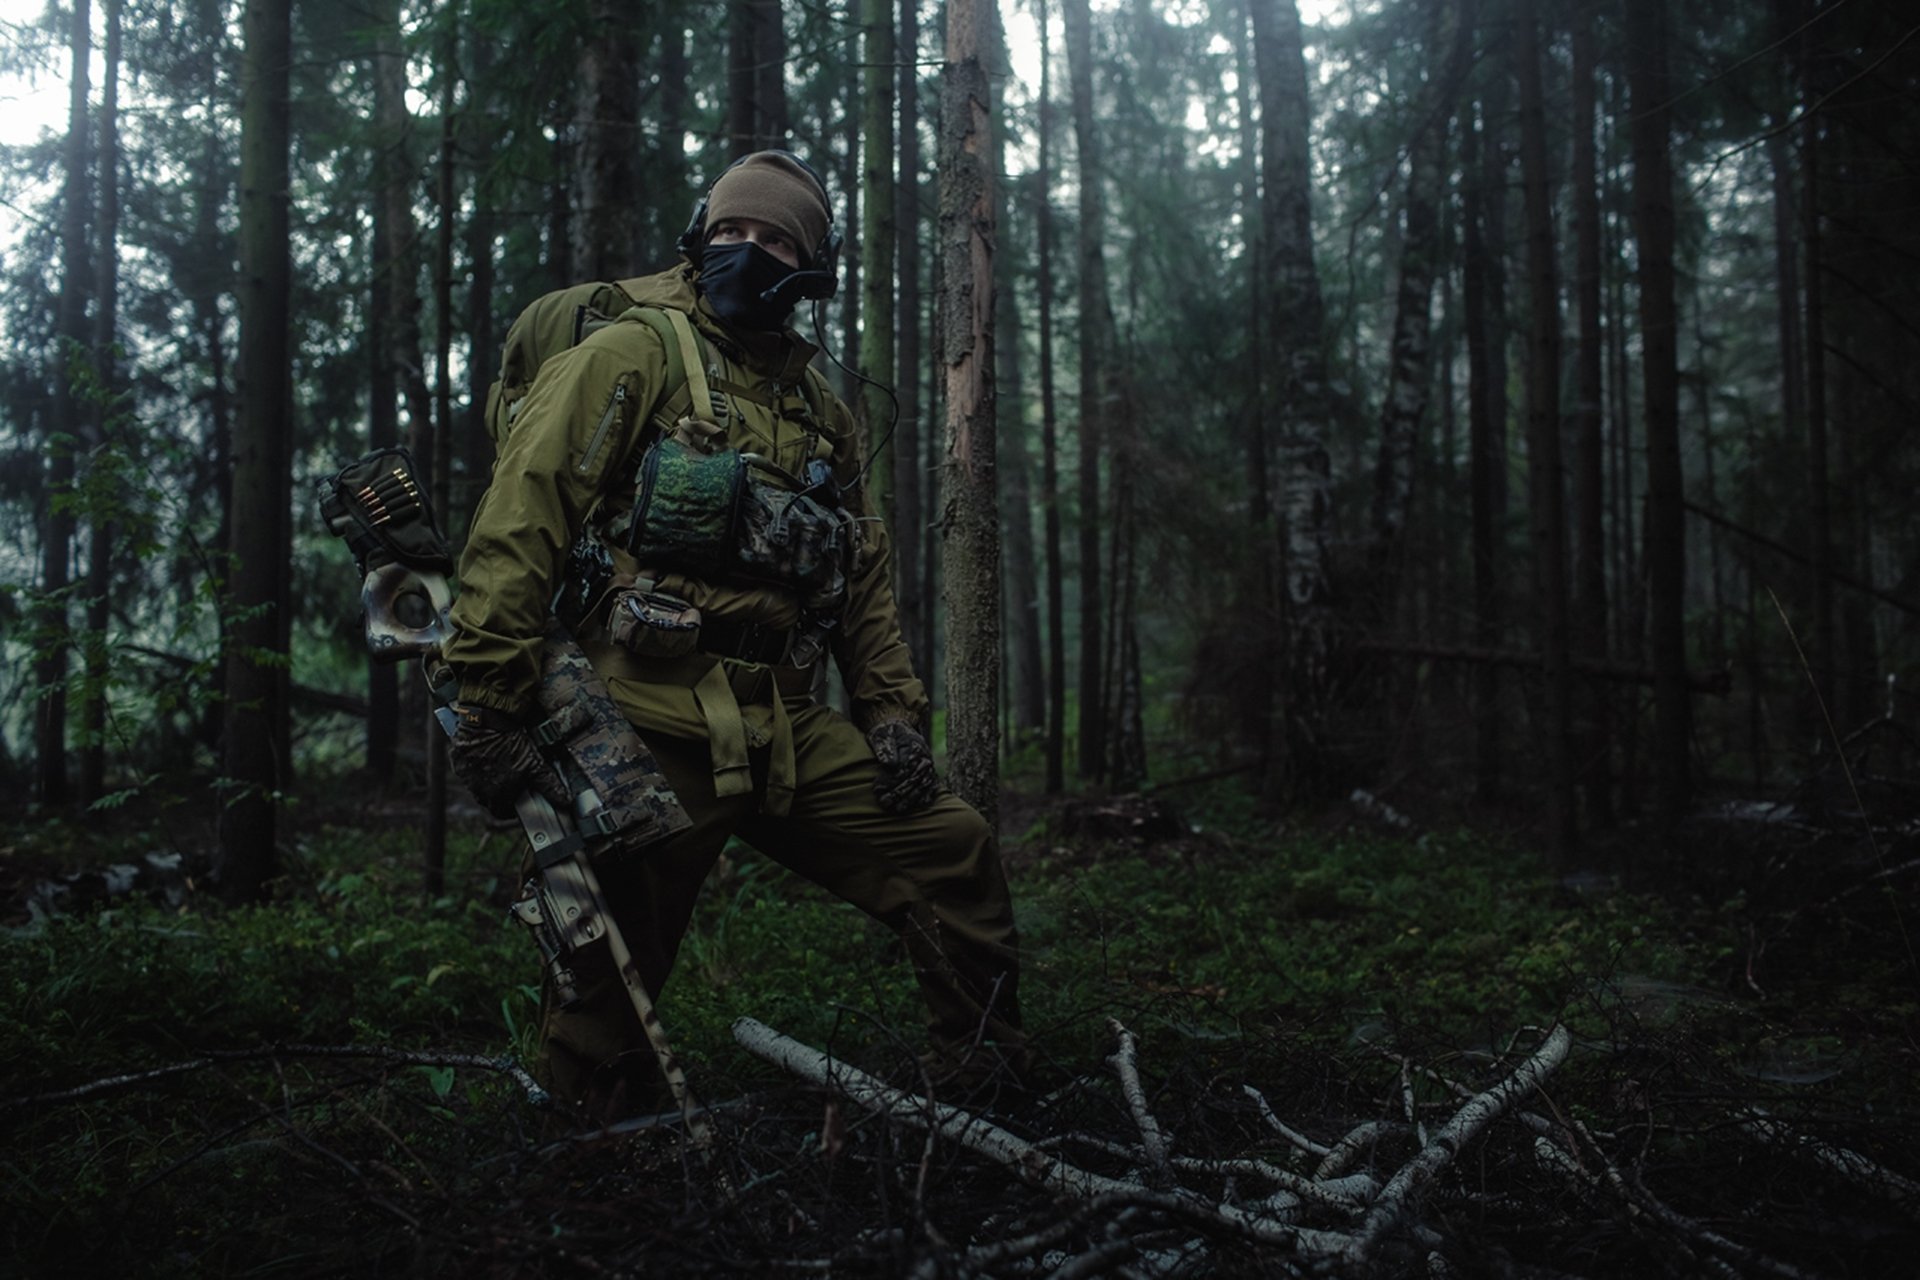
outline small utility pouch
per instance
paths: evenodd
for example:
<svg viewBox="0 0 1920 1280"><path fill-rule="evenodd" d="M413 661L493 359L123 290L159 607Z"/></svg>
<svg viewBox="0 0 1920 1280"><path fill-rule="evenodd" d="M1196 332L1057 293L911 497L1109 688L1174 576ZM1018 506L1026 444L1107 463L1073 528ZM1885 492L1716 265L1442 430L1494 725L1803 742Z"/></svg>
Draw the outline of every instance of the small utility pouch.
<svg viewBox="0 0 1920 1280"><path fill-rule="evenodd" d="M632 521L628 532L627 551L645 566L681 571L694 576L723 575L734 563L735 534L748 468L742 455L733 449L706 454L669 435L656 442L642 459Z"/></svg>
<svg viewBox="0 0 1920 1280"><path fill-rule="evenodd" d="M702 618L700 610L685 600L662 592L628 589L617 592L613 597L607 624L609 636L613 643L633 654L644 657L680 657L698 649Z"/></svg>

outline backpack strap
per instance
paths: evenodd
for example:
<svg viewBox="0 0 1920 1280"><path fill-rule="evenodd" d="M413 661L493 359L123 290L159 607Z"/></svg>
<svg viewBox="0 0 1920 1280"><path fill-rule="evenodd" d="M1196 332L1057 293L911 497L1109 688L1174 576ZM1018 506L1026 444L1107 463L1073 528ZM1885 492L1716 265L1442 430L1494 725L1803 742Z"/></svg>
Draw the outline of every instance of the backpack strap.
<svg viewBox="0 0 1920 1280"><path fill-rule="evenodd" d="M694 330L686 313L675 309L644 305L631 308L627 314L653 329L663 345L667 365L666 392L655 411L654 418L663 431L670 429L683 414L710 417L722 416L720 405L708 380L702 341Z"/></svg>

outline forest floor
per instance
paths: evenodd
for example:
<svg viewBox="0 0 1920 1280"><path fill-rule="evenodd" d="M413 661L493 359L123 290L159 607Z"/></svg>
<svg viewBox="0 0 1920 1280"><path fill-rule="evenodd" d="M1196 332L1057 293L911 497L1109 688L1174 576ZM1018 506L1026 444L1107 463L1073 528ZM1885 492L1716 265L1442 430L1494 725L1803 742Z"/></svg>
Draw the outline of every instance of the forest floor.
<svg viewBox="0 0 1920 1280"><path fill-rule="evenodd" d="M1919 817L1881 795L1873 827L1842 805L1722 806L1663 843L1626 828L1588 869L1553 875L1525 836L1432 826L1362 796L1303 821L1262 810L1229 779L1146 797L1052 801L1010 792L1003 824L1023 935L1023 998L1040 1064L1032 1075L923 1096L912 976L888 934L743 848L730 850L710 880L660 1008L715 1135L703 1151L674 1114L598 1131L536 1100L509 1069L533 1057L537 960L503 913L514 888L515 837L458 814L444 894L419 893L417 812L340 784L302 799L273 903L225 910L190 882L209 832L185 807L128 807L81 822L10 813L0 864L6 931L0 938L0 1252L8 1274L277 1275L1167 1275L1908 1275L1920 1232ZM834 1056L832 1084L800 1078L801 1049L750 1051L735 1034L743 1018Z"/></svg>

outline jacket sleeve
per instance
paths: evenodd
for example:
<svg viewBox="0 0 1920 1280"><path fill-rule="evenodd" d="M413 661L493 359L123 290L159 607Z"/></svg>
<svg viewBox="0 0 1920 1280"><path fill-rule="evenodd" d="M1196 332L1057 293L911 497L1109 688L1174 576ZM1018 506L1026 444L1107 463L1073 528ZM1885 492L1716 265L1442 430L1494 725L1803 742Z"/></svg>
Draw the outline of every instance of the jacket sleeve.
<svg viewBox="0 0 1920 1280"><path fill-rule="evenodd" d="M495 463L492 481L476 509L460 562L461 591L451 613L456 632L443 654L459 680L461 700L517 714L531 704L539 679L539 645L568 550L605 489L621 472L665 378L665 359L658 340L644 325L619 325L600 332L581 345L550 359L542 368Z"/></svg>
<svg viewBox="0 0 1920 1280"><path fill-rule="evenodd" d="M901 633L898 609L891 586L892 552L890 536L877 514L866 512L866 496L863 488L852 491L847 500L861 520L863 551L859 570L850 586L847 606L833 635L832 650L848 691L853 721L863 732L889 721L903 720L930 734L930 705L924 687L914 672L911 655ZM856 473L861 463L859 434L846 407L836 400L833 404L834 428L840 446L836 451L837 468L844 477Z"/></svg>

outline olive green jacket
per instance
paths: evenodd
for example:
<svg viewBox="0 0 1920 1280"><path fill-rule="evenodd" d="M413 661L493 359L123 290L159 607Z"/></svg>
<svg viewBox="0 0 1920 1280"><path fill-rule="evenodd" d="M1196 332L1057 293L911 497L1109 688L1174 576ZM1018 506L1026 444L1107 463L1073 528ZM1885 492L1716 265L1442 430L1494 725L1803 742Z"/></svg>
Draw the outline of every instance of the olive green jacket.
<svg viewBox="0 0 1920 1280"><path fill-rule="evenodd" d="M568 550L588 523L631 507L640 456L660 432L668 362L658 330L631 314L543 364L497 457L490 486L476 510L460 565L461 592L452 612L457 634L444 650L466 701L515 713L530 707L538 675L540 639ZM853 487L864 455L850 410L806 367L816 349L793 332L739 335L721 325L695 293L693 270L684 266L640 281L635 303L687 312L705 340L718 415L726 446L762 455L796 476L812 458L829 459L857 516L865 497ZM756 692L745 665L701 655L675 659L638 658L614 648L588 626L580 638L623 710L640 730L714 739L717 778L724 766L743 770L728 792L744 782L744 748L785 737L785 700L804 700L811 673L782 668ZM862 557L829 645L848 689L854 721L864 730L894 718L924 725L929 705L903 642L890 583L890 542L878 519L861 519ZM798 598L776 587L698 581L659 574L659 588L684 596L710 618L785 628L799 621ZM775 741L774 779L790 771L791 742ZM812 377L818 417L810 410L801 380ZM615 570L634 573L639 567L616 551Z"/></svg>

